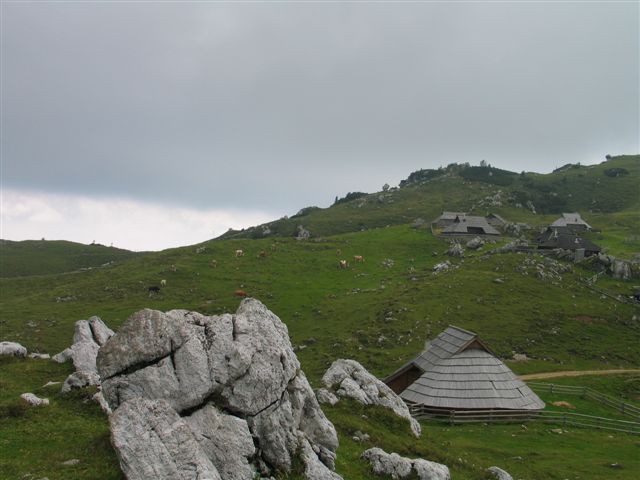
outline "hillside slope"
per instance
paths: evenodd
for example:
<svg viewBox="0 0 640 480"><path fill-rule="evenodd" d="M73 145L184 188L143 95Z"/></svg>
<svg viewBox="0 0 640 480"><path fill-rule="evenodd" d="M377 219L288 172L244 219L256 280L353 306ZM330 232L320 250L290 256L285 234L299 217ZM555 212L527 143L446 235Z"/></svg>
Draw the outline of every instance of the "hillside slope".
<svg viewBox="0 0 640 480"><path fill-rule="evenodd" d="M640 155L615 156L598 165L586 166L568 164L548 174L510 172L489 166L470 166L466 164L452 164L445 168L413 172L399 187L371 194L351 193L329 208L307 207L290 218L285 218L240 231L228 231L219 239L238 238L289 237L295 236L299 224L310 231L312 236L319 237L392 225L410 223L419 218L428 222L445 210L475 212L483 215L489 212L498 213L509 221L529 223L535 225L546 225L562 212L577 211L590 218L595 225L608 226L611 213L640 211ZM536 215L527 205L535 207Z"/></svg>
<svg viewBox="0 0 640 480"><path fill-rule="evenodd" d="M31 240L21 241L0 240L0 277L11 277L53 274L76 271L80 269L97 267L112 262L121 262L143 254L98 244L86 245L68 241Z"/></svg>

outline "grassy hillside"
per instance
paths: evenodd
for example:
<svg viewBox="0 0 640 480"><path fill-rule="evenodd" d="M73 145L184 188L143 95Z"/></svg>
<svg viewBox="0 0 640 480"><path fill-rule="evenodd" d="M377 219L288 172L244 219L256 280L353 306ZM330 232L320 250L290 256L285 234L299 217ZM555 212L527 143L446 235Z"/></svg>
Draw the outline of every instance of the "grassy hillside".
<svg viewBox="0 0 640 480"><path fill-rule="evenodd" d="M36 240L18 241L0 240L0 277L11 277L70 272L81 269L97 267L108 263L124 261L142 254L121 249L95 244L87 245L66 241L56 241Z"/></svg>
<svg viewBox="0 0 640 480"><path fill-rule="evenodd" d="M424 343L452 324L477 332L517 373L562 370L637 368L640 364L640 307L610 297L631 295L635 283L599 278L596 293L581 281L594 273L578 265L563 263L570 271L555 276L558 266L537 255L487 253L499 244L489 244L461 259L444 256L447 244L424 229L410 228L414 218L432 219L443 209L498 212L509 219L542 225L558 217L556 212L533 213L515 205L516 191L528 192L537 207L564 185L572 188L560 210L578 210L598 230L590 236L614 254L629 257L640 250L637 188L640 157L619 157L596 167L566 166L552 175L518 174L479 167L457 166L414 174L398 190L353 198L328 209L304 211L302 217L275 222L267 239L250 229L233 238L214 240L197 245L141 255L102 247L53 242L33 242L18 246L2 244L2 258L10 267L0 280L0 340L17 340L33 351L56 353L71 344L74 321L97 314L114 330L134 311L147 307L163 310L183 308L210 314L236 311L239 301L233 292L239 288L262 301L286 323L304 370L313 386L336 358L354 358L379 377L388 374L423 350ZM370 446L447 463L456 479L487 479L486 467L497 464L521 479L636 479L640 474L636 436L572 427L560 437L545 424L452 426L423 423L424 436L417 441L410 436L407 424L382 410L343 402L324 409L340 434L337 469L347 480L372 478L367 466L358 456ZM43 387L47 381L63 381L71 367L45 361L0 359L0 478L32 478L122 479L109 439L108 424L96 405L85 401L92 391L61 395L59 386ZM638 376L606 378L583 377L552 381L584 385L637 402L640 397ZM17 397L26 390L52 399L50 408L24 409ZM614 417L618 414L578 399L574 402L581 413ZM298 242L290 236L299 223L311 230L315 238ZM364 263L352 263L348 270L338 269L338 260L356 255L364 255ZM502 207L478 206L501 190ZM357 429L371 435L371 441L362 445L351 438ZM448 259L453 265L449 271L433 274L433 265ZM531 362L509 362L514 352L527 354ZM581 207L588 197L597 201L592 213ZM148 287L167 281L159 294L149 295ZM77 271L84 267L112 262L108 267ZM82 462L70 467L61 463L75 457ZM117 256L99 261L92 253ZM235 258L235 249L244 249L245 257ZM538 264L546 274L541 279Z"/></svg>
<svg viewBox="0 0 640 480"><path fill-rule="evenodd" d="M456 269L435 275L432 266L444 259L445 244L427 232L404 225L336 236L319 241L300 242L290 239L208 241L203 253L196 253L196 246L154 253L111 267L67 275L0 279L2 330L5 338L19 340L30 349L54 353L70 344L75 320L97 314L115 329L133 312L146 306L159 309L186 308L212 314L237 309L236 287L264 301L288 326L303 367L313 385L318 386L320 376L333 360L345 357L357 359L379 377L387 374L422 350L423 344L451 323L477 331L502 358L509 358L514 351L534 358L530 363L509 363L518 372L592 368L636 367L640 364L638 308L593 293L578 281L586 273L577 268L556 281L537 278L528 262L545 260L521 254L485 255L491 244L463 259L451 259ZM637 438L588 429L569 429L561 444L550 426L542 424L494 426L474 425L455 427L423 423L424 437L413 441L406 424L382 410L347 403L324 409L340 433L337 469L348 479L371 479L367 465L358 458L364 449L375 446L410 456L419 456L449 464L456 479L486 479L485 468L496 463L524 479L607 478L632 479L638 477ZM83 403L88 393L60 394L57 387L42 387L48 380L62 381L69 372L69 366L34 360L20 361L0 361L1 468L11 479L29 473L54 479L72 478L122 478L108 441L107 423L96 405ZM48 396L53 401L50 409L20 410L17 396L25 390ZM597 286L613 294L627 294L632 284L602 278ZM338 247L344 257L363 254L365 261L345 270L337 269ZM168 281L160 295L149 298L146 286L157 285L162 278ZM357 429L371 434L371 441L363 445L351 439ZM60 463L73 457L82 460L80 464L69 468ZM622 389L619 383L602 384L612 393ZM56 296L74 296L77 300L58 304ZM580 404L590 414L604 414L596 407ZM238 247L246 252L243 258L233 256ZM624 464L623 470L610 470L613 463Z"/></svg>
<svg viewBox="0 0 640 480"><path fill-rule="evenodd" d="M220 238L255 238L279 236L290 237L295 235L298 225L303 225L314 236L319 237L392 225L411 223L418 218L428 221L438 216L443 210L475 212L482 215L491 212L498 213L508 220L543 226L554 220L561 212L578 211L589 219L595 218L606 219L611 213L632 212L636 220L622 216L622 220L637 221L640 204L640 155L614 157L598 165L589 166L567 165L550 174L508 172L488 166L480 167L454 164L438 170L424 170L412 173L398 188L372 194L348 195L330 208L305 208L297 215L245 230L227 232ZM621 240L631 241L640 249L636 228L635 238L631 232ZM535 216L527 207L527 202L531 202L537 211ZM608 227L609 223L605 219L603 227ZM492 197L500 203L492 202ZM270 232L265 235L265 227Z"/></svg>

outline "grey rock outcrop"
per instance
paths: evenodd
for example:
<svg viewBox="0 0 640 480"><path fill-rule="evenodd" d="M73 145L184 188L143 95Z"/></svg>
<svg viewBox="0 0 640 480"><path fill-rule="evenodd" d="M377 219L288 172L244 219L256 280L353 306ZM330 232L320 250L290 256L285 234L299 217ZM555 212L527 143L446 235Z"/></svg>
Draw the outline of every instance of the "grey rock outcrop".
<svg viewBox="0 0 640 480"><path fill-rule="evenodd" d="M0 344L0 356L26 357L27 353L27 349L19 343L15 342L6 341L2 341Z"/></svg>
<svg viewBox="0 0 640 480"><path fill-rule="evenodd" d="M622 260L618 259L614 259L610 268L611 268L613 278L621 280L627 280L631 279L631 266L629 262Z"/></svg>
<svg viewBox="0 0 640 480"><path fill-rule="evenodd" d="M448 468L444 465L422 459L411 459L401 456L396 453L386 453L381 449L376 447L366 450L360 457L369 462L373 473L377 475L388 475L395 479L401 479L414 475L421 480L450 480L450 473Z"/></svg>
<svg viewBox="0 0 640 480"><path fill-rule="evenodd" d="M485 242L484 241L481 237L477 236L470 240L466 243L466 247L470 249L475 250L483 246Z"/></svg>
<svg viewBox="0 0 640 480"><path fill-rule="evenodd" d="M145 464L153 462L158 449L167 450L170 458L181 458L173 439L157 437L154 441L157 447L144 449L131 444L136 439L118 428L118 411L129 404L127 416L151 414L149 408L140 406L142 401L162 401L162 411L170 410L181 419L197 446L197 458L206 457L222 480L253 479L257 473L264 476L290 471L296 456L302 460L309 479L340 479L333 471L338 440L335 429L324 415L294 353L284 323L257 300L245 299L234 315L207 316L183 310L175 310L165 313L146 309L132 315L100 350L97 359L104 397L114 412L110 418L116 451L122 463L127 461L127 452L134 450L150 458L140 462L126 475L130 480L146 478ZM149 425L152 419L136 419L139 425ZM172 478L167 470L153 478ZM123 448L122 456L117 445Z"/></svg>
<svg viewBox="0 0 640 480"><path fill-rule="evenodd" d="M46 398L40 398L35 395L36 394L30 393L24 393L20 395L20 398L24 401L33 406L44 406L49 405L49 400Z"/></svg>
<svg viewBox="0 0 640 480"><path fill-rule="evenodd" d="M88 385L100 385L100 378L97 371L96 362L98 351L108 340L113 335L113 331L106 326L99 317L94 316L87 320L80 320L75 323L75 329L73 339L73 345L58 354L54 355L53 360L60 363L64 363L70 359L72 360L76 371L67 377L62 387L62 392L67 392L74 388L81 388Z"/></svg>
<svg viewBox="0 0 640 480"><path fill-rule="evenodd" d="M311 235L310 231L306 230L302 225L298 225L297 229L296 238L298 240L305 240L310 239Z"/></svg>
<svg viewBox="0 0 640 480"><path fill-rule="evenodd" d="M385 384L372 375L357 361L348 359L341 359L335 361L325 373L322 379L324 385L330 391L334 391L338 397L351 398L365 405L378 405L390 409L397 415L408 420L412 431L417 438L421 433L420 424L411 417L408 407L401 398L397 395Z"/></svg>
<svg viewBox="0 0 640 480"><path fill-rule="evenodd" d="M328 404L332 406L338 403L339 400L337 396L333 393L324 388L321 388L316 391L316 397L319 403L324 404Z"/></svg>
<svg viewBox="0 0 640 480"><path fill-rule="evenodd" d="M221 480L219 473L199 444L189 426L165 400L153 400L137 397L126 401L111 415L110 422L112 442L118 455L123 472L128 479L153 479L200 480Z"/></svg>
<svg viewBox="0 0 640 480"><path fill-rule="evenodd" d="M509 473L502 469L496 466L492 466L487 469L487 471L493 475L497 480L513 480L513 478Z"/></svg>
<svg viewBox="0 0 640 480"><path fill-rule="evenodd" d="M463 257L464 255L464 249L461 244L457 242L453 242L450 246L446 252L446 255L454 257Z"/></svg>

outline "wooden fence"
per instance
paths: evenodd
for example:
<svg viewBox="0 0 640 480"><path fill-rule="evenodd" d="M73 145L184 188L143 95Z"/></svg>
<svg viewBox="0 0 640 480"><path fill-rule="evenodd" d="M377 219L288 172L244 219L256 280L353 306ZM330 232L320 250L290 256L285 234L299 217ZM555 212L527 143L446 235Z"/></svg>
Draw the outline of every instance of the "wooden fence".
<svg viewBox="0 0 640 480"><path fill-rule="evenodd" d="M568 412L540 411L477 410L444 412L431 409L422 405L409 405L412 416L417 419L437 421L452 424L481 423L522 423L534 421L559 425L563 427L585 427L640 435L640 423L636 422L617 420Z"/></svg>
<svg viewBox="0 0 640 480"><path fill-rule="evenodd" d="M547 383L527 382L527 385L535 391L540 392L545 392L553 394L570 395L574 395L579 396L613 408L621 413L635 418L640 419L640 408L636 406L586 387L553 384Z"/></svg>

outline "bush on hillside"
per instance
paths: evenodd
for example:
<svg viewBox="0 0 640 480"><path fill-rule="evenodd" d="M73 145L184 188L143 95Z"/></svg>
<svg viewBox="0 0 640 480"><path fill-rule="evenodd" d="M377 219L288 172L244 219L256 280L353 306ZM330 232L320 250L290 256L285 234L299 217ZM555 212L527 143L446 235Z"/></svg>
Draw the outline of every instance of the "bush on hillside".
<svg viewBox="0 0 640 480"><path fill-rule="evenodd" d="M420 169L422 170L415 171L410 174L407 179L403 180L399 184L401 188L413 184L432 179L442 175L445 173L445 169Z"/></svg>
<svg viewBox="0 0 640 480"><path fill-rule="evenodd" d="M626 175L630 174L628 170L624 168L612 168L604 170L603 174L609 177L617 177Z"/></svg>
<svg viewBox="0 0 640 480"><path fill-rule="evenodd" d="M315 211L321 210L321 208L316 206L310 206L301 209L294 215L290 218L297 218L305 216Z"/></svg>
<svg viewBox="0 0 640 480"><path fill-rule="evenodd" d="M460 176L466 180L482 182L502 186L506 186L511 185L518 174L509 171L496 168L489 166L470 166L460 171Z"/></svg>
<svg viewBox="0 0 640 480"><path fill-rule="evenodd" d="M346 203L362 197L366 196L367 194L363 192L350 192L344 197L340 198L336 197L336 198L333 205L337 205L342 203Z"/></svg>

